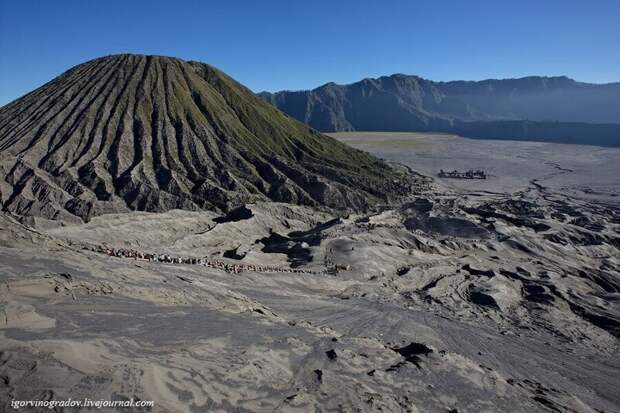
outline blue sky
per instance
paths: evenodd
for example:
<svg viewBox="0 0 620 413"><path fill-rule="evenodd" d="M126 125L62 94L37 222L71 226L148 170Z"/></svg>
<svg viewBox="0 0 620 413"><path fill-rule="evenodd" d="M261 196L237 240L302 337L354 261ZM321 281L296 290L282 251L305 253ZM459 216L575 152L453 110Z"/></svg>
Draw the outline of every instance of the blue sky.
<svg viewBox="0 0 620 413"><path fill-rule="evenodd" d="M99 56L125 52L166 55L207 62L220 68L255 91L312 88L330 81L349 83L363 78L398 73L415 74L434 80L501 78L534 75L566 75L580 80L600 83L620 80L620 0L455 1L365 1L361 0L321 1L258 1L115 1L64 1L0 0L0 106L39 86L73 66Z"/></svg>

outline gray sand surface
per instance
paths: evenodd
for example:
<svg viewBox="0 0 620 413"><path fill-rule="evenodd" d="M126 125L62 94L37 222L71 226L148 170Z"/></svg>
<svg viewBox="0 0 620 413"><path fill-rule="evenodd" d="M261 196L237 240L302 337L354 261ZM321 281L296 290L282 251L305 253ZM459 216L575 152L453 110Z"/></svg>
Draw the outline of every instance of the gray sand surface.
<svg viewBox="0 0 620 413"><path fill-rule="evenodd" d="M620 412L620 203L620 150L593 147L502 141L477 141L442 135L353 133L334 135L345 142L432 177L441 169L483 169L491 175L487 180L471 181L434 178L427 188L392 209L338 218L308 208L269 203L247 205L253 216L225 223L215 213L180 211L103 215L84 225L65 225L39 220L35 229L27 228L8 215L0 215L0 331L0 399L73 398L115 400L132 397L155 401L155 412L249 411L530 412ZM241 266L237 273L200 265L155 262L100 253L99 247L205 259ZM272 270L255 270L252 265L269 266Z"/></svg>

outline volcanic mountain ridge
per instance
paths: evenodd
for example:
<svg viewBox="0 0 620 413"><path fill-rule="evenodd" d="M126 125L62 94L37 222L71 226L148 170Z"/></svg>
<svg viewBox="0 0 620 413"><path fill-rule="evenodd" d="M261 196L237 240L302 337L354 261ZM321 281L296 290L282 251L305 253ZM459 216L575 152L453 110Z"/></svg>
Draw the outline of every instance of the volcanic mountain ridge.
<svg viewBox="0 0 620 413"><path fill-rule="evenodd" d="M583 83L564 77L548 77L532 76L518 79L436 82L416 76L396 74L373 79L369 78L347 85L339 85L332 82L311 90L298 91L262 92L258 95L286 113L318 130L326 132L355 131L444 132L472 138L522 140L620 147L620 112L616 109L620 103L620 83L598 84Z"/></svg>

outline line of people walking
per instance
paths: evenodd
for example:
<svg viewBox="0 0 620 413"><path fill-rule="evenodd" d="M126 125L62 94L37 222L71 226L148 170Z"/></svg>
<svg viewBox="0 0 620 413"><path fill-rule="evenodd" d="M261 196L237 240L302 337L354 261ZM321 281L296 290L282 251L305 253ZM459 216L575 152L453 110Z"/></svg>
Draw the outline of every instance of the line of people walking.
<svg viewBox="0 0 620 413"><path fill-rule="evenodd" d="M199 265L211 268L219 269L230 273L237 274L243 271L262 272L280 272L291 273L314 274L325 274L326 271L317 272L304 269L298 269L287 267L268 266L251 264L231 263L218 260L210 260L206 258L186 257L173 256L166 254L158 254L146 253L131 249L119 248L113 248L100 245L83 245L82 248L93 252L119 258L127 258L152 262L163 263L171 263L191 265Z"/></svg>

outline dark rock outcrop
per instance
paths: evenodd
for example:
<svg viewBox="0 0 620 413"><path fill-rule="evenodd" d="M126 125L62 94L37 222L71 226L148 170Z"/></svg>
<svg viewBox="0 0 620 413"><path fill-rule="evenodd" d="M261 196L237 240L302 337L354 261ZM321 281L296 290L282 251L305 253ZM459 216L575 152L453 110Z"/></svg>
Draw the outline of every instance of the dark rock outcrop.
<svg viewBox="0 0 620 413"><path fill-rule="evenodd" d="M421 367L420 364L422 360L420 356L427 356L435 351L424 344L415 342L411 342L410 344L403 347L396 347L390 348L394 351L400 354L406 361L415 365L419 368ZM395 365L390 368L399 367L401 366Z"/></svg>

